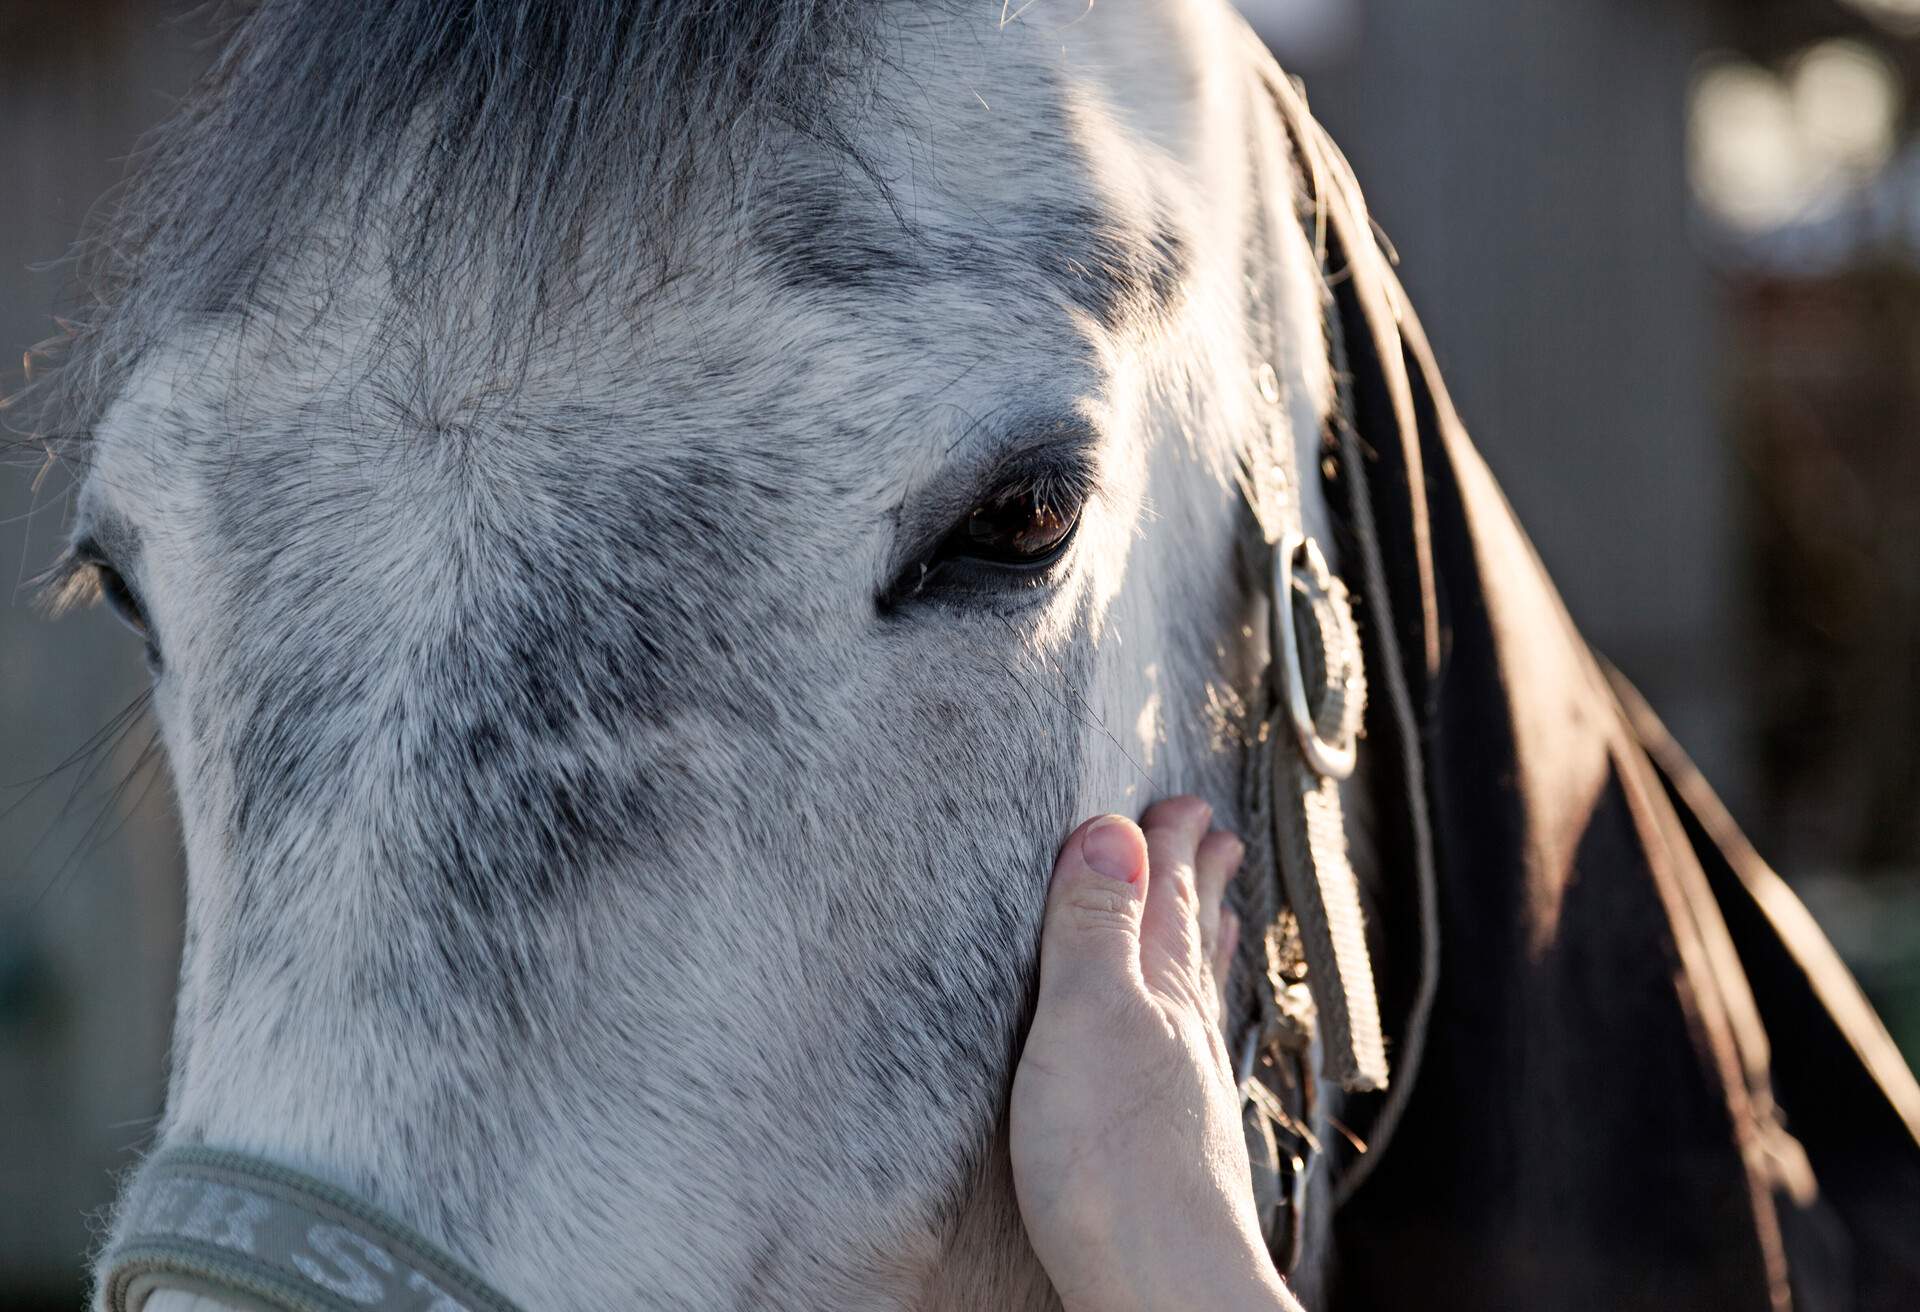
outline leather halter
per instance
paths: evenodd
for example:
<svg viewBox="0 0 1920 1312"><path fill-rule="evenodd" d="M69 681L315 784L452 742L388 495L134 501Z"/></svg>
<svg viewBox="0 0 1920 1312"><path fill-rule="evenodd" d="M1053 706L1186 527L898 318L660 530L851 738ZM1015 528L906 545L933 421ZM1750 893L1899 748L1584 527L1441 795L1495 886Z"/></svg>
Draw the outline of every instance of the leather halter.
<svg viewBox="0 0 1920 1312"><path fill-rule="evenodd" d="M1359 352L1369 367L1399 335L1355 285L1378 297L1380 254L1346 162L1309 114L1300 91L1258 46L1254 51L1248 300L1255 412L1270 431L1250 444L1249 500L1270 560L1270 656L1244 790L1244 814L1254 841L1242 874L1243 916L1229 1016L1256 1200L1275 1265L1288 1274L1301 1258L1312 1182L1323 1154L1316 1113L1322 1078L1352 1092L1387 1091L1364 1144L1337 1184L1322 1184L1336 1208L1360 1185L1390 1138L1414 1083L1437 979L1438 930L1416 733L1375 534L1355 408L1346 314L1362 315ZM1391 1086L1372 964L1347 849L1338 785L1354 770L1354 745L1367 705L1367 669L1378 670L1386 696L1376 713L1393 722L1416 844L1413 865L1421 929L1416 985L1400 1039ZM1343 540L1366 597L1373 661L1363 660L1349 594L1301 526L1292 432L1282 420L1273 357L1282 341L1277 280L1283 224L1309 222L1328 295L1324 321L1336 392L1324 440L1329 478L1340 478L1347 503ZM1295 213L1295 168L1306 184L1309 214Z"/></svg>

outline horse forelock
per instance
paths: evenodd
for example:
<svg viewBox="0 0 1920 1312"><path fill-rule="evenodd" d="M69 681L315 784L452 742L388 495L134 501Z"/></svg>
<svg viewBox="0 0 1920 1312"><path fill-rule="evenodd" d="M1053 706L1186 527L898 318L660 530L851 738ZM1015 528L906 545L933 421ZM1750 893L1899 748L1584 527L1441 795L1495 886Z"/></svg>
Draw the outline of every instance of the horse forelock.
<svg viewBox="0 0 1920 1312"><path fill-rule="evenodd" d="M743 182L776 132L795 136L857 170L863 166L847 114L880 67L888 28L949 0L902 8L874 0L763 0L734 4L686 4L662 0L497 0L479 7L450 0L395 0L375 6L342 6L319 0L269 0L239 9L219 57L180 113L142 145L132 179L106 206L79 255L93 303L75 317L74 365L50 403L65 426L82 428L125 382L127 367L196 318L222 312L274 311L277 259L286 247L329 233L340 269L373 243L398 296L450 280L483 281L496 329L579 297L579 275L621 277L631 286L666 276L699 178L717 174ZM616 213L628 242L618 261L586 263L579 256L592 226Z"/></svg>

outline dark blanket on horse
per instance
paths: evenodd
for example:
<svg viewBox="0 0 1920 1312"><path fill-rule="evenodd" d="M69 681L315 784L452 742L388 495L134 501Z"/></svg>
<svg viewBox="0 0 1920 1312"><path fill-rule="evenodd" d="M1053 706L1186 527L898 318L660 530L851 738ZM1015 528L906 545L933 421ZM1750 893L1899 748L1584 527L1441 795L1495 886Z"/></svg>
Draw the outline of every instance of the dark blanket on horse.
<svg viewBox="0 0 1920 1312"><path fill-rule="evenodd" d="M1451 406L1425 340L1370 227L1353 177L1289 87L1274 88L1310 174L1353 391L1353 419L1388 596L1363 598L1365 618L1405 669L1412 718L1369 712L1369 748L1410 758L1424 781L1412 803L1382 781L1376 797L1387 886L1374 926L1389 1027L1410 1010L1415 892L1402 885L1427 844L1439 900L1439 980L1427 1042L1405 1117L1372 1173L1337 1214L1329 1303L1335 1309L1920 1309L1920 1089L1853 981L1785 884L1761 861L1644 704L1589 651ZM1350 537L1369 527L1335 482Z"/></svg>

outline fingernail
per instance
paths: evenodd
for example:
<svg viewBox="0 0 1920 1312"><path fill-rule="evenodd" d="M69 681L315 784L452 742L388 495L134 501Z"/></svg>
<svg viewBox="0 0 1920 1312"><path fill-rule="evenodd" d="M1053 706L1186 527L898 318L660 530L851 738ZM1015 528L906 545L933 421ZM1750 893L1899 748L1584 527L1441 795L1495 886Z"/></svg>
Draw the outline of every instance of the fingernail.
<svg viewBox="0 0 1920 1312"><path fill-rule="evenodd" d="M1097 820L1090 826L1083 839L1082 853L1087 865L1097 873L1109 878L1129 882L1136 880L1144 869L1142 845L1127 834L1127 823L1118 816L1106 816Z"/></svg>
<svg viewBox="0 0 1920 1312"><path fill-rule="evenodd" d="M1235 871L1239 868L1243 861L1246 854L1246 844L1236 836L1232 837L1232 854L1230 858L1230 865Z"/></svg>

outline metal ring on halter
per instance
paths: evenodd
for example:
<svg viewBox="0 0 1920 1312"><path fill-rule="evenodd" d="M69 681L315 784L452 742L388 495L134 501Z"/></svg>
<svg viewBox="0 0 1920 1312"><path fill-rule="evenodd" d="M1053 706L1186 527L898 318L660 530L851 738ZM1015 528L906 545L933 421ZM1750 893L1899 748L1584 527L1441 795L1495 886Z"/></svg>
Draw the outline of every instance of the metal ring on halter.
<svg viewBox="0 0 1920 1312"><path fill-rule="evenodd" d="M1284 694L1297 740L1309 765L1322 776L1340 780L1353 774L1357 758L1357 739L1350 733L1342 743L1329 742L1321 736L1308 701L1300 638L1293 611L1292 592L1296 559L1304 554L1313 585L1328 592L1333 576L1317 543L1303 533L1294 530L1284 535L1274 557L1272 626L1277 638L1278 671L1285 685Z"/></svg>

